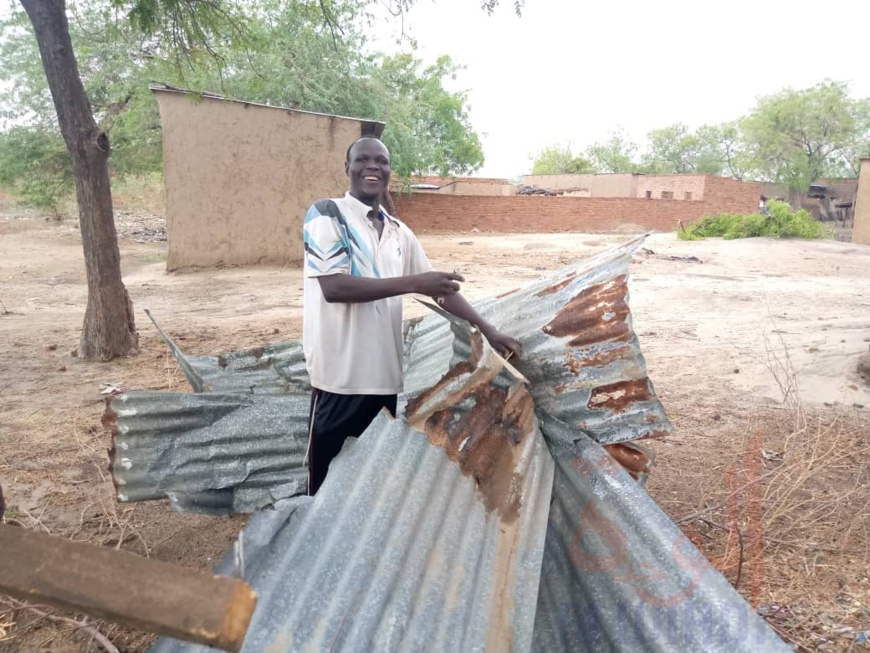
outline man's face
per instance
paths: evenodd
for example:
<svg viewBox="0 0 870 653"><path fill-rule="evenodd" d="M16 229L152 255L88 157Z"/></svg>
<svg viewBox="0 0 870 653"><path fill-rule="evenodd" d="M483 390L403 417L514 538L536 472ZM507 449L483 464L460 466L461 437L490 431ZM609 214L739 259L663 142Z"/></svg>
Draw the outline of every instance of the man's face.
<svg viewBox="0 0 870 653"><path fill-rule="evenodd" d="M350 180L350 189L351 195L362 201L378 200L387 189L391 174L391 166L389 152L382 142L374 138L361 140L354 145L350 152L349 160L346 164L346 172Z"/></svg>

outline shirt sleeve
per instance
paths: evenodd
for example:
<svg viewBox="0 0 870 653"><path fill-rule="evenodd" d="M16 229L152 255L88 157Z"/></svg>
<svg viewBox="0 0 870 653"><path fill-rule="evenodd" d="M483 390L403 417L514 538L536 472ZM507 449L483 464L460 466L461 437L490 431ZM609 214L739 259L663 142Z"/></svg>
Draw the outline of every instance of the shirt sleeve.
<svg viewBox="0 0 870 653"><path fill-rule="evenodd" d="M427 257L422 246L416 236L408 228L407 232L408 236L408 242L406 247L408 255L404 259L404 276L419 274L432 271L433 267Z"/></svg>
<svg viewBox="0 0 870 653"><path fill-rule="evenodd" d="M309 278L339 274L351 274L351 250L346 233L341 227L337 218L321 212L320 207L316 204L310 208L305 217L303 229L304 259L304 275Z"/></svg>

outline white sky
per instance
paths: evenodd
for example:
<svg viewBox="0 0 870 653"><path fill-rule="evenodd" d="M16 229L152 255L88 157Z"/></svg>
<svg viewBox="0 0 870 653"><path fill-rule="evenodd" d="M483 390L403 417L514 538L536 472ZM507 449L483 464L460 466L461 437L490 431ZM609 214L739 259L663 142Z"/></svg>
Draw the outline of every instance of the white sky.
<svg viewBox="0 0 870 653"><path fill-rule="evenodd" d="M801 0L734 0L716 4L695 0L527 0L521 19L515 16L511 0L505 0L492 17L487 17L476 0L421 0L405 19L406 30L419 41L417 55L429 61L444 53L466 66L455 88L469 91L471 122L483 139L486 162L479 176L511 177L530 170L530 157L547 145L571 142L576 151L603 138L620 125L635 142L642 143L647 131L681 121L693 127L732 120L750 110L757 97L789 87L808 87L827 78L850 83L853 96L870 96L870 60L866 33L870 18L870 3L856 0L833 0L811 3ZM394 27L386 27L375 36L388 37Z"/></svg>

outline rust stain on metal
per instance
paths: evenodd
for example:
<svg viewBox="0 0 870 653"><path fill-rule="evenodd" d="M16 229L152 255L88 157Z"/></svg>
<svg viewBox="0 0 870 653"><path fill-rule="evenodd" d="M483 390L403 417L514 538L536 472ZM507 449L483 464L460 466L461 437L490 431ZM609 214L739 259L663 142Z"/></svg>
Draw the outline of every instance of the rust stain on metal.
<svg viewBox="0 0 870 653"><path fill-rule="evenodd" d="M495 388L490 384L483 384L464 400L471 399L473 406L462 414L451 408L437 411L425 421L424 430L432 443L445 449L449 459L457 463L464 474L475 479L488 509L499 514L504 521L513 522L517 518L521 501L522 478L516 473L520 446L527 434L533 431L534 404L530 394L523 387L517 387L510 395L508 390Z"/></svg>
<svg viewBox="0 0 870 653"><path fill-rule="evenodd" d="M633 360L634 354L630 346L625 345L598 352L592 356L580 359L580 364L584 367L603 367L620 360Z"/></svg>
<svg viewBox="0 0 870 653"><path fill-rule="evenodd" d="M495 299L501 299L516 293L520 291L522 289L520 288L517 288L510 290L498 295L496 295Z"/></svg>
<svg viewBox="0 0 870 653"><path fill-rule="evenodd" d="M634 356L632 349L628 344L614 348L597 352L589 356L578 356L576 352L568 352L563 366L567 368L573 375L579 376L583 368L592 367L604 367L620 360L633 360ZM560 386L564 392L566 386Z"/></svg>
<svg viewBox="0 0 870 653"><path fill-rule="evenodd" d="M653 396L649 384L648 378L638 379L618 382L597 387L593 390L587 403L588 408L592 410L602 410L607 409L617 413L624 412L635 402L652 400Z"/></svg>
<svg viewBox="0 0 870 653"><path fill-rule="evenodd" d="M650 460L646 453L633 446L629 443L617 443L615 444L605 445L604 448L636 481L641 475L649 474L650 470L649 464Z"/></svg>
<svg viewBox="0 0 870 653"><path fill-rule="evenodd" d="M567 355L564 365L570 372L576 376L579 375L582 366L580 362L570 351Z"/></svg>
<svg viewBox="0 0 870 653"><path fill-rule="evenodd" d="M555 293L569 285L576 276L576 272L571 274L566 278L562 281L552 285L537 293L534 297L544 297Z"/></svg>
<svg viewBox="0 0 870 653"><path fill-rule="evenodd" d="M499 515L504 522L512 522L517 519L521 502L522 477L517 471L525 437L534 432L534 402L528 390L519 382L506 389L494 387L491 381L501 368L490 370L479 365L483 347L481 336L476 332L472 337L472 358L455 365L436 384L408 402L405 416L411 425L424 432L432 443L444 449L449 459L458 464L463 474L474 478L487 509ZM461 376L468 376L467 383L457 390L450 390L450 386ZM425 408L433 401L437 402L435 409Z"/></svg>
<svg viewBox="0 0 870 653"><path fill-rule="evenodd" d="M575 347L610 341L620 341L629 339L630 330L627 320L630 313L626 300L627 288L627 275L621 275L613 280L592 286L579 293L543 328L544 333L557 337L569 337L568 345Z"/></svg>

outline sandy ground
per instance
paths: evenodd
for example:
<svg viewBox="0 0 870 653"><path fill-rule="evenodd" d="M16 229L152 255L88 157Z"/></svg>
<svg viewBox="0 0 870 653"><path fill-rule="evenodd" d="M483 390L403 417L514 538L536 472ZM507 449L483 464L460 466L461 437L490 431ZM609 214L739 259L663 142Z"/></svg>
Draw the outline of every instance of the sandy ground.
<svg viewBox="0 0 870 653"><path fill-rule="evenodd" d="M191 354L210 354L298 337L301 329L301 271L293 268L218 269L167 275L159 216L118 216L124 278L135 306L142 353L107 364L85 363L75 356L87 293L78 228L71 222L50 222L6 208L0 215L0 474L8 505L7 522L206 570L217 561L245 522L245 517L217 518L172 513L166 502L117 506L106 468L109 439L100 426L102 383L114 383L125 389L187 389L184 379L141 309L149 308L163 327ZM712 504L723 495L725 469L742 455L748 434L763 432L765 458L782 456L794 426L792 400L799 398L813 428L833 425L863 447L870 422L870 389L856 373L857 361L870 344L870 248L832 241L717 240L682 242L669 233L651 236L631 266L631 308L651 377L676 428L674 436L655 445L659 458L648 489L674 519ZM780 606L782 632L809 650L850 650L856 631L870 630L867 567L868 505L846 503L846 521L829 524L816 546L836 552L802 572L806 551L766 555L765 576L757 604ZM468 279L463 291L471 300L507 291L543 273L631 238L627 235L541 234L511 235L464 233L422 236L423 245L437 268L462 271ZM0 611L0 650L95 651L90 635L18 612L5 631ZM122 650L143 651L151 637L105 623L101 628ZM847 473L837 472L840 482L867 485L866 455L849 456ZM723 542L712 533L705 533L711 558ZM808 582L793 583L795 573Z"/></svg>

